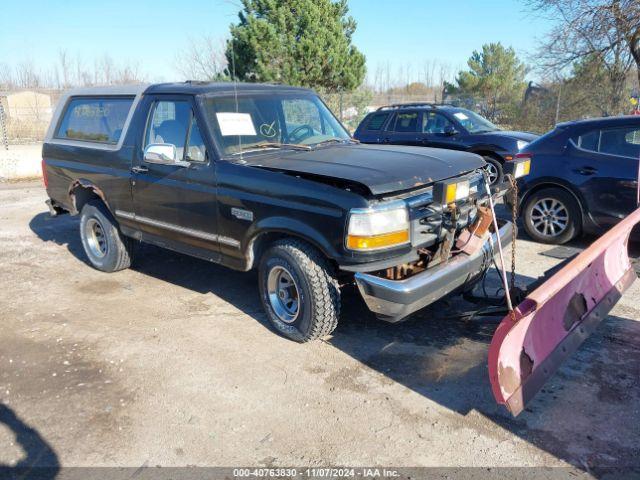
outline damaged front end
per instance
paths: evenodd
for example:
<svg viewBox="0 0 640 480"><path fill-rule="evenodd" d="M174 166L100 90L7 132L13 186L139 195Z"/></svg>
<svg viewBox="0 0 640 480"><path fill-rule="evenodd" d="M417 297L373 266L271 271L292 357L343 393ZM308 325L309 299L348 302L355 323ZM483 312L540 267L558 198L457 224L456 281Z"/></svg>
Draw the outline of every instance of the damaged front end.
<svg viewBox="0 0 640 480"><path fill-rule="evenodd" d="M640 222L640 208L610 230L568 263L526 297L499 325L490 345L488 360L489 374L493 393L497 402L506 406L513 415L518 415L565 359L572 354L606 316L636 278L636 274L628 255L628 240L633 227Z"/></svg>
<svg viewBox="0 0 640 480"><path fill-rule="evenodd" d="M405 199L408 206L410 227L410 241L417 255L416 260L378 270L354 273L355 281L368 307L382 320L395 322L453 292L469 288L480 278L492 263L499 237L503 246L512 242L514 225L509 221L497 220L498 232L493 227L493 213L489 206L489 196L483 174L477 171L471 175L437 183L429 193ZM501 197L510 189L508 183L493 187L494 200Z"/></svg>

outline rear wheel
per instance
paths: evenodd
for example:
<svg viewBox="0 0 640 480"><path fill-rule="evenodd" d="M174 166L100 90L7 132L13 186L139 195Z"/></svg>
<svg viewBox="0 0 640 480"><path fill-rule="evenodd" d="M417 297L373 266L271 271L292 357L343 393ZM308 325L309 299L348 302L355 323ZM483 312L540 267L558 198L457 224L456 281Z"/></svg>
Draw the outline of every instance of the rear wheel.
<svg viewBox="0 0 640 480"><path fill-rule="evenodd" d="M106 272L113 272L127 268L131 265L135 241L121 233L115 221L108 210L100 200L91 200L84 205L81 212L80 225L80 235L85 252L89 261L94 268Z"/></svg>
<svg viewBox="0 0 640 480"><path fill-rule="evenodd" d="M523 210L524 216L524 225L527 232L533 239L541 243L556 244L563 244L575 238L580 232L581 221L579 205L570 193L558 188L550 188L538 191L529 196L525 202Z"/></svg>
<svg viewBox="0 0 640 480"><path fill-rule="evenodd" d="M334 268L318 250L304 242L296 239L286 239L275 242L262 257L259 268L259 286L262 303L270 323L283 335L298 342L305 342L327 336L336 328L340 311L340 291Z"/></svg>

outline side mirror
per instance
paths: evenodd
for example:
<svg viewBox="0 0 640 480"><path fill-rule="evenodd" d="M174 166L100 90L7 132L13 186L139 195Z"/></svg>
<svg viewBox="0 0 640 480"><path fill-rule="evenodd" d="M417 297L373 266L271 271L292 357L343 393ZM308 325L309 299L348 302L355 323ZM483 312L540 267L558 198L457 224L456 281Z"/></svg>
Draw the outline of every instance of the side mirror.
<svg viewBox="0 0 640 480"><path fill-rule="evenodd" d="M186 167L191 163L184 161L177 159L177 150L174 144L149 144L144 151L144 161L148 163Z"/></svg>
<svg viewBox="0 0 640 480"><path fill-rule="evenodd" d="M449 136L453 136L458 134L459 133L455 128L455 127L451 125L447 125L444 130L445 135Z"/></svg>

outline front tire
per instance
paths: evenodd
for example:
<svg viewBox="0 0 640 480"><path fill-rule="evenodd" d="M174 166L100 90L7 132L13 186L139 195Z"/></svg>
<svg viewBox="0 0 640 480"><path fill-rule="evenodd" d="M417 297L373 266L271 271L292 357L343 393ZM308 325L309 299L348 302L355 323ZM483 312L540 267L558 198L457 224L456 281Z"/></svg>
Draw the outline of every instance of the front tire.
<svg viewBox="0 0 640 480"><path fill-rule="evenodd" d="M502 182L504 177L503 170L501 162L497 159L488 155L483 157L487 164L486 168L489 178L489 182L491 186L497 183Z"/></svg>
<svg viewBox="0 0 640 480"><path fill-rule="evenodd" d="M527 198L523 207L524 227L531 238L538 242L549 244L563 244L568 242L579 235L581 228L581 220L580 207L571 194L564 190L557 188L547 188L533 193Z"/></svg>
<svg viewBox="0 0 640 480"><path fill-rule="evenodd" d="M296 239L286 239L275 242L262 256L259 267L259 285L261 300L269 321L277 331L286 337L298 342L305 342L327 336L336 328L341 308L340 291L334 268L321 252L304 242Z"/></svg>
<svg viewBox="0 0 640 480"><path fill-rule="evenodd" d="M80 237L89 262L94 268L104 272L115 272L129 267L132 261L134 249L134 239L122 235L115 220L102 202L98 200L91 200L84 205L81 212L80 225Z"/></svg>

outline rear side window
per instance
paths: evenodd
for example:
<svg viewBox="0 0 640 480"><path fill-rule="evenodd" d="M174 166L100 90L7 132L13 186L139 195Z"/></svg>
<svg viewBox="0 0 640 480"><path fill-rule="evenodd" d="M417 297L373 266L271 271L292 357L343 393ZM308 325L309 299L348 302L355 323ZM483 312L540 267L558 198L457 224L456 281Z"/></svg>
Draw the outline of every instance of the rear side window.
<svg viewBox="0 0 640 480"><path fill-rule="evenodd" d="M67 105L55 135L56 138L110 144L117 144L122 134L123 128L133 102L134 97L92 97L90 98L73 98Z"/></svg>
<svg viewBox="0 0 640 480"><path fill-rule="evenodd" d="M418 112L413 112L411 113L401 113L397 114L396 119L394 131L397 132L417 132L418 120Z"/></svg>
<svg viewBox="0 0 640 480"><path fill-rule="evenodd" d="M597 130L588 132L577 137L575 143L581 148L586 150L597 151L600 137L600 130Z"/></svg>
<svg viewBox="0 0 640 480"><path fill-rule="evenodd" d="M606 129L600 129L587 132L578 136L573 139L574 143L579 147L586 150L620 156L636 158L640 155L640 127L621 127Z"/></svg>
<svg viewBox="0 0 640 480"><path fill-rule="evenodd" d="M601 133L600 140L599 151L603 153L634 158L640 157L640 144L636 141L640 135L640 127L624 127L626 128L607 129L603 129Z"/></svg>
<svg viewBox="0 0 640 480"><path fill-rule="evenodd" d="M380 113L374 114L370 117L365 130L374 131L378 131L382 129L382 127L389 116L389 112L384 113Z"/></svg>

